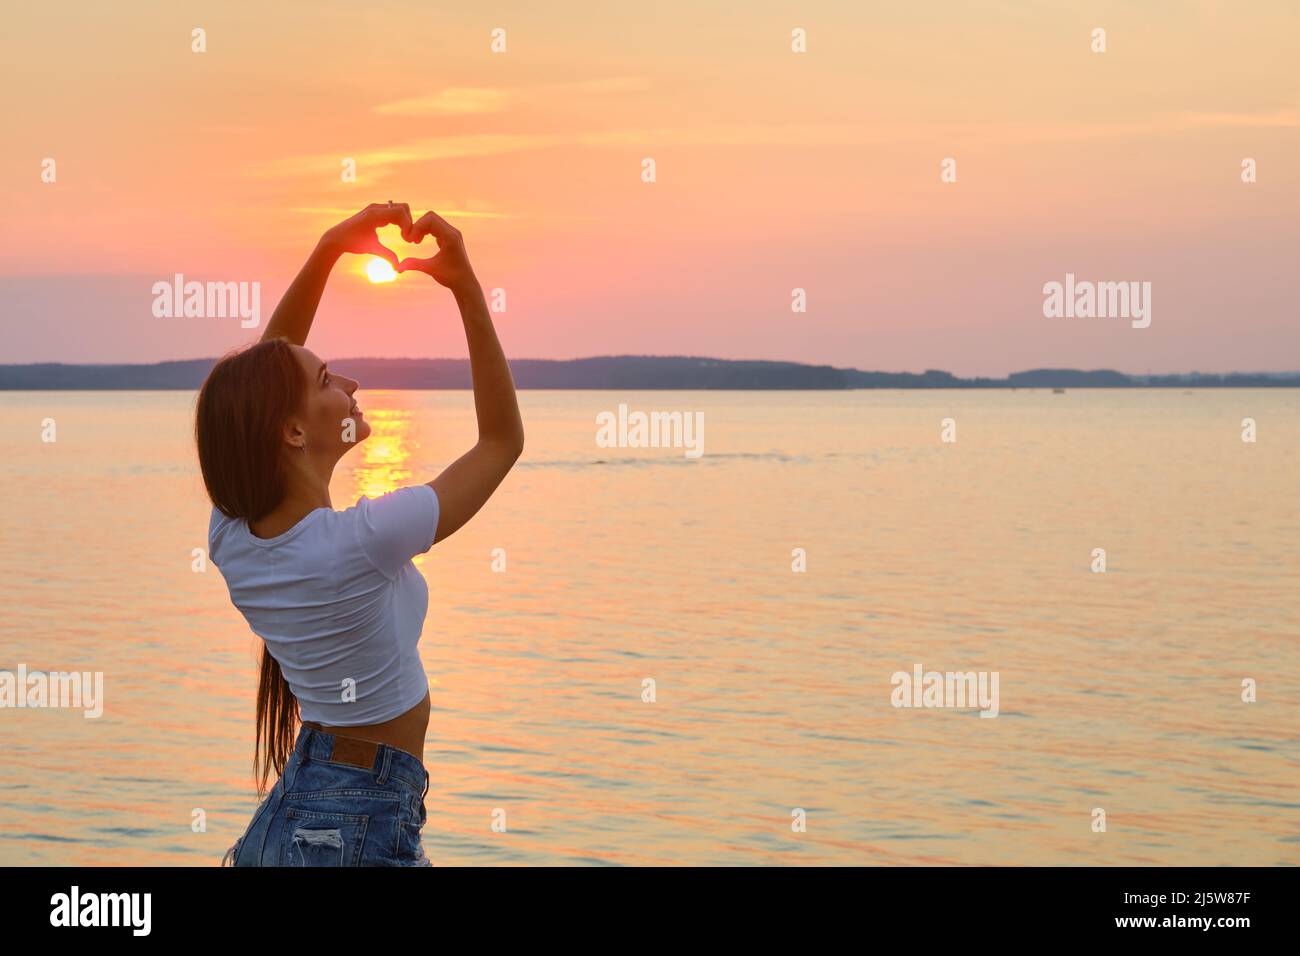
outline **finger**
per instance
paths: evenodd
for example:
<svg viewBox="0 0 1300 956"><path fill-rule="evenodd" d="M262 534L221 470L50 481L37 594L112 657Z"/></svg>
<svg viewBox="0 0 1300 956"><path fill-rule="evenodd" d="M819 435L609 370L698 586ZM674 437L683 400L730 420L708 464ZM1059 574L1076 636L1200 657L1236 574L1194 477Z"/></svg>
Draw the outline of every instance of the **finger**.
<svg viewBox="0 0 1300 956"><path fill-rule="evenodd" d="M420 217L413 225L412 231L413 237L410 241L418 243L422 241L423 237L431 232L429 228L432 222L428 213Z"/></svg>
<svg viewBox="0 0 1300 956"><path fill-rule="evenodd" d="M386 260L395 268L400 264L396 254L384 246L376 238L371 242L367 242L367 251Z"/></svg>
<svg viewBox="0 0 1300 956"><path fill-rule="evenodd" d="M371 213L370 220L377 228L384 225L396 224L400 227L402 236L405 241L411 241L412 220L409 205L405 203L387 203L385 204L372 204L367 211Z"/></svg>
<svg viewBox="0 0 1300 956"><path fill-rule="evenodd" d="M409 205L405 203L397 203L393 205L393 210L395 214L394 222L399 225L401 234L403 239L408 242L413 241L411 237L413 233L413 223Z"/></svg>
<svg viewBox="0 0 1300 956"><path fill-rule="evenodd" d="M407 215L411 215L411 208L405 203L371 203L360 212L365 214L365 220L376 227L389 225L397 221L395 217L400 215L403 208L407 210Z"/></svg>
<svg viewBox="0 0 1300 956"><path fill-rule="evenodd" d="M460 237L459 231L435 212L429 210L419 219L419 224L424 233L431 234L440 242Z"/></svg>
<svg viewBox="0 0 1300 956"><path fill-rule="evenodd" d="M399 273L406 271L419 271L428 273L432 265L433 259L405 258L397 264L396 269Z"/></svg>

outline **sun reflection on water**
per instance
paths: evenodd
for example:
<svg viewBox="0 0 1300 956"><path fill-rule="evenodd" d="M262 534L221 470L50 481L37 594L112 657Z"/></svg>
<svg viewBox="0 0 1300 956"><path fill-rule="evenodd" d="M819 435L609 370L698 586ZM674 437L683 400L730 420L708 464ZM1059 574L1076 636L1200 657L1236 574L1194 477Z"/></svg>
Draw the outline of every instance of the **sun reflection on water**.
<svg viewBox="0 0 1300 956"><path fill-rule="evenodd" d="M408 484L411 478L409 463L412 449L411 434L411 418L409 410L391 407L377 407L374 403L376 396L371 396L371 403L365 410L366 419L371 423L372 433L359 445L360 458L353 475L356 494L373 498Z"/></svg>

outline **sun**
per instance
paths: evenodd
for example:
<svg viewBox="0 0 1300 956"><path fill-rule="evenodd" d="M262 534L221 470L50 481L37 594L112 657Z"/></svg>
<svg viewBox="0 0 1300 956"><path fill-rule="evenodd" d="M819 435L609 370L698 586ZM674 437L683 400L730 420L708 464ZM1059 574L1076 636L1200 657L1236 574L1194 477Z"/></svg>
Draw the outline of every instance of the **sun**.
<svg viewBox="0 0 1300 956"><path fill-rule="evenodd" d="M366 274L372 283L393 282L396 278L397 274L389 262L375 256L366 263Z"/></svg>

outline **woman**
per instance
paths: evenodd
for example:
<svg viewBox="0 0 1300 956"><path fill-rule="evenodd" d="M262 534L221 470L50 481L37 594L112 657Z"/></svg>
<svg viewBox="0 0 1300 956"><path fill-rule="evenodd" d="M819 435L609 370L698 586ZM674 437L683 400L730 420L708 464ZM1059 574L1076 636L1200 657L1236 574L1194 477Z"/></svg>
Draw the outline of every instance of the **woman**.
<svg viewBox="0 0 1300 956"><path fill-rule="evenodd" d="M273 766L279 777L242 836L226 853L223 866L429 865L420 842L429 777L422 758L430 708L427 678L417 648L427 605L427 585L410 560L457 530L480 509L522 453L523 429L511 375L459 232L432 211L414 222L406 204L372 205L326 232L272 315L261 341L217 362L198 395L195 436L203 478L212 504L208 554L227 582L232 601L264 641L256 714L260 797ZM335 512L328 488L337 461L372 431L354 397L359 383L327 368L304 344L330 270L343 253L381 255L401 271L422 271L453 292L468 340L478 431L478 443L429 483L405 487ZM432 234L440 251L430 259L402 259L379 244L375 229L396 223L409 243Z"/></svg>

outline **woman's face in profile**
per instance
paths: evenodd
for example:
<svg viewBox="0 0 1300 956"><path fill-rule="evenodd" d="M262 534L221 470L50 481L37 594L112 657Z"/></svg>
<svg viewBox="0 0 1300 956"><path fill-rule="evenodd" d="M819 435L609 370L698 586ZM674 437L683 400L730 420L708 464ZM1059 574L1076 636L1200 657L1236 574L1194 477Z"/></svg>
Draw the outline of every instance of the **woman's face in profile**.
<svg viewBox="0 0 1300 956"><path fill-rule="evenodd" d="M353 396L360 383L327 368L325 363L307 348L293 345L294 353L303 372L306 389L300 422L306 434L306 445L309 454L332 454L335 460L371 434L371 427L355 403Z"/></svg>

